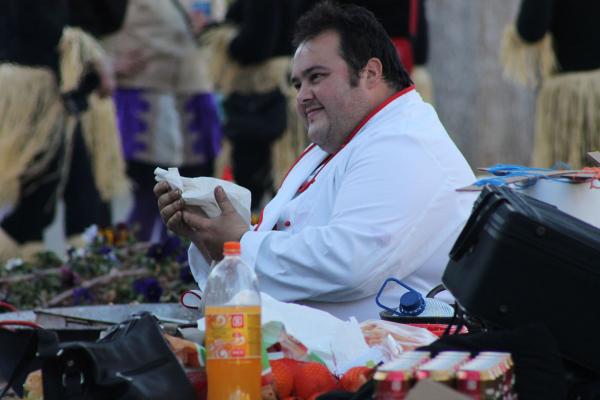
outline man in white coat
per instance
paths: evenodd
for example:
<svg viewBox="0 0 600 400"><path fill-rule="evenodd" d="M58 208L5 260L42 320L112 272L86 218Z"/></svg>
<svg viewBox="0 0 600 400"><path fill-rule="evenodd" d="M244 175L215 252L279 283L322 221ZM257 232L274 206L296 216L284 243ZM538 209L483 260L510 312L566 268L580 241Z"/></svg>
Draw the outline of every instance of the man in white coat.
<svg viewBox="0 0 600 400"><path fill-rule="evenodd" d="M370 12L357 6L339 7L326 2L316 6L299 21L296 34L297 49L294 58L291 80L297 91L297 111L304 120L312 143L292 166L277 194L263 211L259 224L249 228L236 212L220 187L215 190L215 197L223 213L219 217L209 219L184 204L178 191L170 190L165 182L155 185L155 192L163 220L172 231L190 238L193 242L189 254L193 273L201 288L205 286L210 261L220 259L224 241L240 241L242 257L257 274L261 290L280 300L297 302L326 310L341 318L355 316L360 320L379 317L374 296L386 278L395 277L424 294L440 282L450 249L470 213L474 197L454 190L475 181L471 169L444 129L431 106L423 102L397 57L393 44ZM391 306L397 305L404 289L396 288L385 291L382 301Z"/></svg>

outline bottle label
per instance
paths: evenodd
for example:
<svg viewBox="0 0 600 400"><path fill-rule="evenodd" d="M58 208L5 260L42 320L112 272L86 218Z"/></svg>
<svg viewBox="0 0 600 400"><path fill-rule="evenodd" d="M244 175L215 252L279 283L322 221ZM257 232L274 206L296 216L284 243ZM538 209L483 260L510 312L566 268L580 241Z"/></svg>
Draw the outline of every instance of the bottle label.
<svg viewBox="0 0 600 400"><path fill-rule="evenodd" d="M207 359L229 359L252 358L261 357L261 324L260 307L256 306L242 307L213 307L207 306L205 309L205 321L206 325L205 344Z"/></svg>

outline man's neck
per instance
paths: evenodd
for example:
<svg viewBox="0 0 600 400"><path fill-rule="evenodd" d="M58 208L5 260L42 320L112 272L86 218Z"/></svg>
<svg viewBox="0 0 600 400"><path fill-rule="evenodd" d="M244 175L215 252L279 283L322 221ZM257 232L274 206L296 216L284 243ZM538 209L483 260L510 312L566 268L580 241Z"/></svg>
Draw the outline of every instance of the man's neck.
<svg viewBox="0 0 600 400"><path fill-rule="evenodd" d="M329 151L325 148L324 150L331 154L340 150L351 140L366 123L371 118L392 101L396 98L411 90L415 85L411 85L398 91L386 85L386 90L381 91L377 96L374 96L372 101L369 102L373 105L369 109L369 110L351 132L348 133L343 141L334 152Z"/></svg>
<svg viewBox="0 0 600 400"><path fill-rule="evenodd" d="M402 94L414 87L414 84L400 90L397 90L385 84L373 91L371 96L366 100L370 106L358 123L352 130L345 135L343 140L338 145L331 148L327 148L320 146L320 148L330 154L334 154L341 150L370 118L383 108L384 108L386 104L392 101L398 94Z"/></svg>

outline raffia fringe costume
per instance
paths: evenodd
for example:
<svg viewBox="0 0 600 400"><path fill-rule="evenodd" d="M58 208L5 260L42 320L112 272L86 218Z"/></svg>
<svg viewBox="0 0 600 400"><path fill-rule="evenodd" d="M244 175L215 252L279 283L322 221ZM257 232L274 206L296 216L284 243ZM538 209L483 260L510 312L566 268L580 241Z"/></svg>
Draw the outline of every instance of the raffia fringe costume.
<svg viewBox="0 0 600 400"><path fill-rule="evenodd" d="M0 98L0 189L0 206L11 206L18 202L23 188L30 190L29 184L33 179L49 173L61 174L62 181L67 177L71 146L76 122L75 117L68 114L59 94L75 88L84 72L84 67L91 62L99 61L103 55L100 47L93 38L79 29L65 27L60 44L60 66L62 81L59 89L53 72L48 68L22 66L8 63L0 64L0 87L2 91ZM128 187L119 137L116 130L114 107L111 98L101 99L93 93L89 98L89 108L81 117L84 139L89 151L95 182L103 200L107 200L126 191ZM48 166L61 148L66 149L61 171L47 171ZM14 243L8 243L0 237L0 259L4 248L14 247Z"/></svg>
<svg viewBox="0 0 600 400"><path fill-rule="evenodd" d="M295 91L289 83L289 77L291 57L287 56L274 57L265 62L250 66L242 66L229 57L227 49L231 41L237 33L237 29L231 25L225 25L214 29L203 36L203 45L208 46L211 50L213 57L210 63L210 73L216 88L219 92L226 96L235 90L241 93L265 93L278 87L286 97L288 102L287 121L287 129L280 139L275 142L273 150L274 174L274 181L278 188L286 172L296 158L308 144L305 129L295 110ZM215 175L220 176L224 167L230 158L230 144L226 141L216 164Z"/></svg>
<svg viewBox="0 0 600 400"><path fill-rule="evenodd" d="M542 40L530 45L521 39L513 25L505 30L501 51L501 61L503 65L505 76L516 82L529 87L539 86L536 109L534 146L532 160L533 167L549 167L558 162L565 162L575 169L584 166L586 153L600 148L600 70L558 73L558 67L553 48L551 34L546 34Z"/></svg>
<svg viewBox="0 0 600 400"><path fill-rule="evenodd" d="M433 82L430 74L428 70L425 66L421 66L415 65L411 73L410 77L419 93L424 101L432 105L435 105Z"/></svg>

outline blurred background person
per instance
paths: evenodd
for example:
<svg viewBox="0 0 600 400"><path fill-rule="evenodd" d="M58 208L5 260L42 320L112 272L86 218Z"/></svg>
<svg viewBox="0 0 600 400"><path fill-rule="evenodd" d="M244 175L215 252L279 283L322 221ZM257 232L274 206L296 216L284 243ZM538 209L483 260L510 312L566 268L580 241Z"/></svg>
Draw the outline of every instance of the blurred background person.
<svg viewBox="0 0 600 400"><path fill-rule="evenodd" d="M139 240L157 241L167 233L160 221L153 192L155 168L179 167L182 176L213 176L214 159L220 151L221 129L215 98L212 92L213 86L207 74L206 60L207 54L197 44L195 37L211 19L209 2L207 8L193 8L194 4L176 0L130 0L122 30L104 40L105 47L113 59L117 82L117 89L114 96L118 117L118 123L127 164L127 172L133 183L133 206L128 219Z"/></svg>
<svg viewBox="0 0 600 400"><path fill-rule="evenodd" d="M340 3L355 4L370 10L380 22L392 40L403 64L409 73L419 92L425 101L433 104L433 87L430 75L425 68L428 58L429 47L428 26L425 0L341 0Z"/></svg>
<svg viewBox="0 0 600 400"><path fill-rule="evenodd" d="M298 130L293 108L293 90L289 84L289 68L293 49L291 42L294 25L299 16L313 4L315 0L237 0L232 3L227 13L225 24L206 32L204 40L213 51L211 65L212 73L224 98L223 106L225 114L224 132L231 145L231 164L235 181L252 192L252 212L257 213L263 205L274 194L273 162L272 147L275 141L281 138L289 127L297 128L294 132L301 132L302 138L292 150L292 143L298 135L290 134L284 146L290 149L293 157L306 145L304 130ZM289 158L287 149L282 149L282 157ZM289 162L281 161L277 164L290 166ZM276 174L281 175L279 168L275 166Z"/></svg>
<svg viewBox="0 0 600 400"><path fill-rule="evenodd" d="M506 75L520 83L531 86L538 86L538 92L532 165L542 167L549 167L558 162L565 162L575 169L584 165L586 152L600 149L600 33L597 22L600 18L600 2L593 0L570 1L566 0L522 0L515 25L506 28L502 50L502 59Z"/></svg>
<svg viewBox="0 0 600 400"><path fill-rule="evenodd" d="M0 3L0 185L0 205L4 214L0 231L0 260L18 256L26 257L42 249L43 230L53 221L57 202L62 196L65 204L65 231L70 240L79 242L80 234L91 224L106 225L110 223L110 211L107 201L126 190L127 184L112 103L109 97L114 83L100 46L84 29L101 36L119 28L123 18L125 2L114 0L96 0L85 2L62 0L5 0Z"/></svg>

